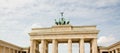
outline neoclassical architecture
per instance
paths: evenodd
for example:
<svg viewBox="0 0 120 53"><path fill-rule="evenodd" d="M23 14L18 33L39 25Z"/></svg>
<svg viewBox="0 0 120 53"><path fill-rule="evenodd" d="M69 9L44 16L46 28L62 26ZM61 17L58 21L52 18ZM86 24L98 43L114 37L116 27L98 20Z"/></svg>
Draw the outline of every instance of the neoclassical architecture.
<svg viewBox="0 0 120 53"><path fill-rule="evenodd" d="M10 43L0 40L0 53L28 53L28 48L23 48Z"/></svg>
<svg viewBox="0 0 120 53"><path fill-rule="evenodd" d="M51 42L52 46L52 53L58 53L58 44L61 43L67 43L68 45L68 53L72 53L72 43L78 43L79 45L79 53L86 53L83 51L85 51L84 47L84 43L90 43L90 53L120 53L120 41L107 47L99 46L97 44L97 35L99 31L99 30L96 29L96 26L80 26L64 25L57 25L47 28L32 28L32 30L30 34L29 32L31 44L30 49L29 47L27 48L20 47L10 43L6 42L2 40L0 40L0 53L48 53L48 44L50 44ZM38 45L41 44L41 46Z"/></svg>
<svg viewBox="0 0 120 53"><path fill-rule="evenodd" d="M118 42L114 44L107 47L99 46L97 44L97 36L99 32L99 31L96 27L95 25L89 26L73 26L69 24L70 22L71 21L66 21L64 20L66 19L62 18L60 19L58 20L60 21L55 20L55 23L56 25L46 28L32 28L31 32L29 33L30 37L31 44L30 47L26 48L20 47L10 43L0 40L0 53L46 53L50 52L48 50L48 46L49 48L48 44L52 44L52 53L58 53L58 44L61 43L67 43L68 53L72 53L72 43L78 43L79 45L79 53L85 53L84 43L89 43L90 45L90 53L120 53L120 42ZM63 12L62 15L63 17Z"/></svg>
<svg viewBox="0 0 120 53"><path fill-rule="evenodd" d="M98 48L99 52L100 53L120 53L120 41L107 47L99 46L99 50Z"/></svg>
<svg viewBox="0 0 120 53"><path fill-rule="evenodd" d="M31 44L30 49L31 47L30 52L31 53L44 53L48 53L48 44L51 43L52 43L52 47L51 50L52 48L52 53L58 53L58 44L61 43L67 43L68 45L68 53L72 53L72 43L78 43L79 45L79 53L85 53L84 50L84 43L90 43L90 52L93 53L98 53L97 44L97 35L99 31L99 30L96 29L96 26L80 26L64 25L57 25L47 28L32 28L32 31L29 33L30 37ZM39 47L39 43L40 44L42 45L40 49ZM39 48L41 51L39 52Z"/></svg>

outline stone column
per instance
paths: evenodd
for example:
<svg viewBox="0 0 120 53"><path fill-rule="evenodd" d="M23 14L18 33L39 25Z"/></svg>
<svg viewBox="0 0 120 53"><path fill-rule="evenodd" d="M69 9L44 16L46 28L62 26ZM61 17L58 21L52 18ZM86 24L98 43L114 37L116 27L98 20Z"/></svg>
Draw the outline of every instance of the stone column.
<svg viewBox="0 0 120 53"><path fill-rule="evenodd" d="M90 53L92 53L92 40L90 43Z"/></svg>
<svg viewBox="0 0 120 53"><path fill-rule="evenodd" d="M115 52L118 53L118 49L115 49Z"/></svg>
<svg viewBox="0 0 120 53"><path fill-rule="evenodd" d="M31 40L31 44L30 53L36 53L36 42L38 41L35 40Z"/></svg>
<svg viewBox="0 0 120 53"><path fill-rule="evenodd" d="M12 49L13 53L15 53L15 52L14 48L13 51Z"/></svg>
<svg viewBox="0 0 120 53"><path fill-rule="evenodd" d="M48 44L46 40L41 40L41 53L48 53Z"/></svg>
<svg viewBox="0 0 120 53"><path fill-rule="evenodd" d="M92 53L98 53L97 44L97 38L94 38L92 41Z"/></svg>
<svg viewBox="0 0 120 53"><path fill-rule="evenodd" d="M57 40L53 39L52 42L53 46L52 44L52 53L58 53L58 44Z"/></svg>
<svg viewBox="0 0 120 53"><path fill-rule="evenodd" d="M72 40L70 39L68 39L68 53L72 53Z"/></svg>
<svg viewBox="0 0 120 53"><path fill-rule="evenodd" d="M80 39L79 44L80 49L79 47L79 53L84 53L84 39L82 39L84 38Z"/></svg>
<svg viewBox="0 0 120 53"><path fill-rule="evenodd" d="M114 53L114 50L112 50L112 53Z"/></svg>
<svg viewBox="0 0 120 53"><path fill-rule="evenodd" d="M41 53L44 53L44 47L45 41L43 40L41 40Z"/></svg>
<svg viewBox="0 0 120 53"><path fill-rule="evenodd" d="M39 50L39 42L36 42L36 53L40 53ZM27 53L29 52L27 51L26 51Z"/></svg>
<svg viewBox="0 0 120 53"><path fill-rule="evenodd" d="M33 48L34 42L32 39L31 42L30 53L33 53L34 47Z"/></svg>
<svg viewBox="0 0 120 53"><path fill-rule="evenodd" d="M9 53L11 53L11 49L9 47L8 49Z"/></svg>
<svg viewBox="0 0 120 53"><path fill-rule="evenodd" d="M102 53L101 49L100 52L101 53Z"/></svg>
<svg viewBox="0 0 120 53"><path fill-rule="evenodd" d="M48 43L49 42L45 41L45 53L48 53Z"/></svg>
<svg viewBox="0 0 120 53"><path fill-rule="evenodd" d="M110 51L107 52L110 53Z"/></svg>
<svg viewBox="0 0 120 53"><path fill-rule="evenodd" d="M22 53L22 51L19 52Z"/></svg>
<svg viewBox="0 0 120 53"><path fill-rule="evenodd" d="M3 53L5 53L5 47L3 45Z"/></svg>
<svg viewBox="0 0 120 53"><path fill-rule="evenodd" d="M19 53L18 49L17 52L18 53Z"/></svg>

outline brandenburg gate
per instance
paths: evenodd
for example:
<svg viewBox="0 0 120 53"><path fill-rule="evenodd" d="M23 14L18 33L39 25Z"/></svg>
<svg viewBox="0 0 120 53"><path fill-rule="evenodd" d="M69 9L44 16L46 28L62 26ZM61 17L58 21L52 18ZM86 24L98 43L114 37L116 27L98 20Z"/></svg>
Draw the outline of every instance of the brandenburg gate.
<svg viewBox="0 0 120 53"><path fill-rule="evenodd" d="M29 33L30 37L31 44L30 49L30 53L48 53L48 44L51 43L52 43L52 47L51 50L52 48L52 53L58 53L58 44L61 43L67 43L68 45L68 53L72 53L72 43L79 43L79 53L85 53L84 43L90 43L90 53L98 53L97 46L97 35L99 31L99 30L96 29L96 26L73 26L68 23L66 25L65 23L63 24L56 22L56 25L51 27L45 28L32 28L32 31ZM41 44L41 46L39 49L39 44ZM41 51L38 50L40 49Z"/></svg>

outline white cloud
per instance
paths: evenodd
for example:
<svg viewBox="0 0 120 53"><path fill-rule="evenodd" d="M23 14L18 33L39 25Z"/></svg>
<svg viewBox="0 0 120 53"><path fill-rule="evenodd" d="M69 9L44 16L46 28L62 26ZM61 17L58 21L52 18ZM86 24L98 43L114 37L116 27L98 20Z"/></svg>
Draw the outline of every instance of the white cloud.
<svg viewBox="0 0 120 53"><path fill-rule="evenodd" d="M39 23L33 23L32 25L25 28L24 32L26 33L30 33L32 28L41 28L46 27Z"/></svg>
<svg viewBox="0 0 120 53"><path fill-rule="evenodd" d="M113 8L107 9L95 9L98 7L103 7L115 5L120 1L118 0L68 0L70 1L66 0L0 0L0 34L3 35L9 35L6 32L10 31L9 34L10 35L14 38L17 38L13 36L12 36L15 31L20 31L17 33L21 32L21 34L19 34L19 36L24 34L25 33L26 33L23 37L26 37L26 35L31 29L32 28L40 27L52 26L52 22L53 24L54 22L53 20L58 17L60 17L59 14L60 11L64 11L65 12L65 16L66 18L70 18L74 23L72 24L78 24L76 25L83 24L83 25L90 24L88 25L95 24L102 24L106 23L106 25L108 25L108 21L115 20L115 18L116 14L120 11ZM101 45L105 45L102 43L110 43L109 39L114 42L115 38L114 36L110 37L99 35L102 36L98 39L98 43ZM119 26L117 24L118 28L116 29L112 28L114 29L111 30L118 31ZM108 27L114 27L111 25L106 27L108 29L112 29ZM106 26L104 25L103 25L99 27L104 27ZM105 31L105 29L100 29L103 31ZM115 23L111 23L109 24L113 24ZM118 33L115 34L119 35ZM115 15L115 16L111 16L114 15ZM104 44L107 45L109 44ZM119 20L118 18L117 20ZM22 36L20 37L22 38ZM11 40L10 38L9 40ZM4 38L5 40L5 37ZM17 40L16 41L17 43ZM106 41L103 41L104 40Z"/></svg>
<svg viewBox="0 0 120 53"><path fill-rule="evenodd" d="M116 42L117 41L116 37L115 37L112 35L108 36L103 36L99 37L98 41L98 45L101 46L108 46Z"/></svg>
<svg viewBox="0 0 120 53"><path fill-rule="evenodd" d="M3 8L8 8L12 9L18 7L20 7L26 4L27 3L34 2L31 0L0 0L0 7Z"/></svg>
<svg viewBox="0 0 120 53"><path fill-rule="evenodd" d="M32 25L31 28L42 28L43 26L42 27L40 23L36 23Z"/></svg>
<svg viewBox="0 0 120 53"><path fill-rule="evenodd" d="M99 0L96 2L96 6L101 7L109 6L118 4L120 1L118 0Z"/></svg>

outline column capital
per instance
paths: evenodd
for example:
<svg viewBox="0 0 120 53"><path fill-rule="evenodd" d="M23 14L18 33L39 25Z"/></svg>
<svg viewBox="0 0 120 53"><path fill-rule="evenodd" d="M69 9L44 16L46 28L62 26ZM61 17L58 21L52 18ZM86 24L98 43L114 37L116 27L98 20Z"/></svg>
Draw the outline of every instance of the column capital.
<svg viewBox="0 0 120 53"><path fill-rule="evenodd" d="M41 43L43 41L45 41L45 39L41 39Z"/></svg>
<svg viewBox="0 0 120 53"><path fill-rule="evenodd" d="M18 49L17 52L18 53L19 53Z"/></svg>
<svg viewBox="0 0 120 53"><path fill-rule="evenodd" d="M56 39L51 39L56 41L58 40Z"/></svg>
<svg viewBox="0 0 120 53"><path fill-rule="evenodd" d="M99 39L97 38L92 38L95 39Z"/></svg>
<svg viewBox="0 0 120 53"><path fill-rule="evenodd" d="M68 39L68 43L70 41L72 41L72 39Z"/></svg>
<svg viewBox="0 0 120 53"><path fill-rule="evenodd" d="M46 40L44 39L39 39L42 40Z"/></svg>
<svg viewBox="0 0 120 53"><path fill-rule="evenodd" d="M86 38L80 38L80 40L84 40Z"/></svg>
<svg viewBox="0 0 120 53"><path fill-rule="evenodd" d="M36 41L34 39L30 39L30 41Z"/></svg>
<svg viewBox="0 0 120 53"><path fill-rule="evenodd" d="M112 50L112 53L114 53L114 50Z"/></svg>
<svg viewBox="0 0 120 53"><path fill-rule="evenodd" d="M120 48L115 48L118 50Z"/></svg>

